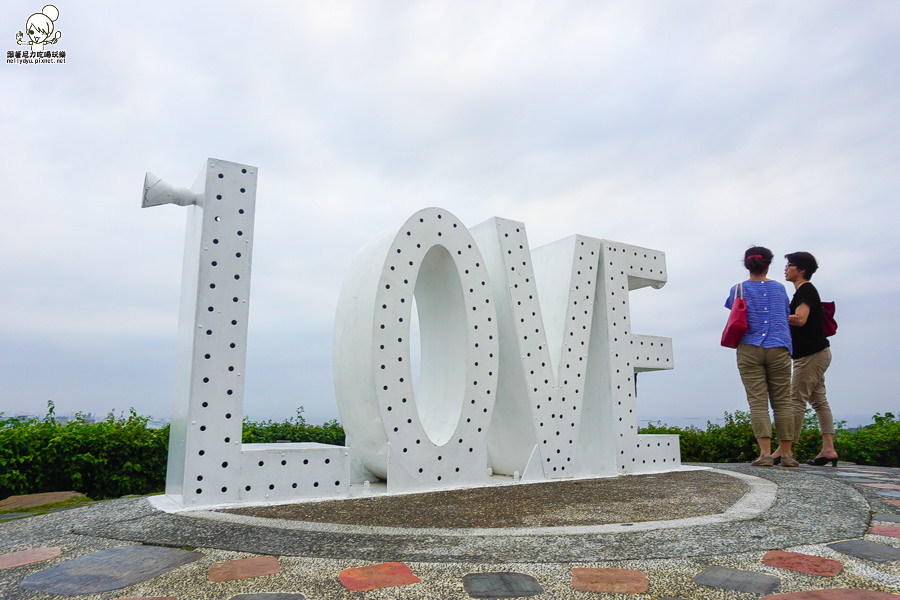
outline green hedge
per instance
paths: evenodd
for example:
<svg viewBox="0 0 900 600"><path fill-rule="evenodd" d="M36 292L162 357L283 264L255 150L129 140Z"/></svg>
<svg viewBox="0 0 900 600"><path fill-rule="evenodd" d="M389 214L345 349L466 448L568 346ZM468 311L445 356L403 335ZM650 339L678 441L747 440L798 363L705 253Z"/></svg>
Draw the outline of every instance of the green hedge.
<svg viewBox="0 0 900 600"><path fill-rule="evenodd" d="M708 423L705 431L688 428L671 427L661 423L653 424L641 429L641 433L676 434L680 436L682 462L748 462L758 457L759 451L752 429L749 413L744 411L736 411L732 413L725 412L725 424ZM853 431L848 430L844 421L836 421L834 443L841 460L860 464L890 467L900 467L900 423L891 412L874 415L872 424L857 428ZM793 451L796 458L802 461L815 457L821 447L822 440L814 412L807 410L802 431L799 440L794 444ZM777 447L777 437L772 427L772 448Z"/></svg>
<svg viewBox="0 0 900 600"><path fill-rule="evenodd" d="M112 498L132 494L158 493L164 490L169 428L147 428L149 418L136 415L134 410L118 419L111 414L104 421L89 423L82 414L65 423L56 420L53 404L49 403L45 418L0 418L0 499L11 495L70 490L81 492L94 499ZM737 411L725 414L725 424L708 423L705 431L654 424L641 429L641 433L679 434L683 462L749 462L759 455L747 412ZM843 461L900 468L900 422L889 412L873 416L873 423L850 432L842 421L836 424L835 447ZM296 416L281 422L271 421L257 422L244 419L242 442L247 443L269 443L281 441L312 442L344 445L344 431L336 420L320 426L306 424L301 406ZM808 411L803 432L795 448L795 456L802 461L814 457L822 444L813 412Z"/></svg>
<svg viewBox="0 0 900 600"><path fill-rule="evenodd" d="M44 418L4 418L0 412L0 499L13 495L74 490L96 499L120 497L124 495L158 493L164 490L170 427L148 428L149 417L138 416L132 408L127 417L116 418L111 413L104 421L89 423L81 413L64 423L56 419L52 401ZM335 420L320 426L308 425L303 418L301 406L296 416L279 423L274 421L256 422L244 418L242 441L246 443L264 443L285 440L295 442L315 442L344 445L344 431Z"/></svg>
<svg viewBox="0 0 900 600"><path fill-rule="evenodd" d="M13 418L0 421L0 498L12 495L56 491L74 490L96 499L162 491L167 458L168 430L147 428L148 418L139 416L132 410L127 417L116 419L110 414L105 421L90 423L81 414L64 424L55 419L52 403L46 418Z"/></svg>
<svg viewBox="0 0 900 600"><path fill-rule="evenodd" d="M303 416L303 406L297 409L297 417L289 418L281 422L271 420L260 422L251 421L245 417L243 424L242 443L273 443L281 441L300 442L314 442L342 446L345 442L345 432L337 420L331 420L320 426L308 425Z"/></svg>

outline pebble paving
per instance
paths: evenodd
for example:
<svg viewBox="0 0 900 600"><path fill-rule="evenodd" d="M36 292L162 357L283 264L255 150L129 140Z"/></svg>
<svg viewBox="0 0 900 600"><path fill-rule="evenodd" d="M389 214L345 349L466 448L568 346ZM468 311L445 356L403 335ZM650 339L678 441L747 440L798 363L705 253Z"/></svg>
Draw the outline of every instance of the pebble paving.
<svg viewBox="0 0 900 600"><path fill-rule="evenodd" d="M782 497L757 518L736 522L747 538L730 552L704 551L717 545L703 534L703 527L685 527L679 533L694 542L680 541L676 555L662 551L660 556L587 557L571 562L556 560L557 547L544 547L544 559L508 562L486 555L483 560L415 561L390 561L308 555L273 556L198 544L197 549L187 550L148 543L135 545L129 537L92 536L67 525L67 519L88 520L99 531L127 519L128 504L104 513L100 506L0 523L0 598L15 600L52 600L76 595L85 600L312 600L338 598L385 600L440 598L624 598L655 599L722 598L778 600L900 600L900 527L890 524L900 522L900 502L883 495L894 491L871 483L874 476L896 483L900 470L858 467L841 464L837 469L828 467L798 469L856 489L860 495L847 497L846 514L868 515L858 529L827 529L837 535L856 530L848 539L834 538L790 543L791 522L784 523L786 533L780 539L777 522L765 521L764 515L785 508ZM786 486L779 469L751 469L733 465L734 470L757 473ZM788 541L783 546L752 542L753 536ZM659 536L660 545L671 544L675 537ZM421 544L436 544L436 540L422 535ZM643 534L653 540L657 535L650 531ZM763 517L766 526L755 524ZM381 554L373 547L372 557Z"/></svg>

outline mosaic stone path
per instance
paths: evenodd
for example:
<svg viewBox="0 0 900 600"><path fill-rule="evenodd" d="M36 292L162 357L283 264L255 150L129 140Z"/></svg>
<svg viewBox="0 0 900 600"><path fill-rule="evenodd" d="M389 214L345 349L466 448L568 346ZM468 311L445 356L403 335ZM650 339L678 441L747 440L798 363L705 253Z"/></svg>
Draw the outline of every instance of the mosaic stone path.
<svg viewBox="0 0 900 600"><path fill-rule="evenodd" d="M119 589L159 576L202 558L202 553L169 548L136 545L111 548L72 559L33 574L19 583L22 588L67 596L89 594ZM710 566L691 578L698 586L758 595L771 600L825 600L880 599L900 600L900 595L874 590L833 588L778 594L781 578L774 575L720 566ZM641 570L612 568L572 568L571 588L576 591L609 594L646 594L653 583ZM467 573L461 580L463 588L470 598L518 598L542 594L544 590L539 581L531 575L514 572ZM421 584L427 586L429 581L421 579L405 563L389 562L342 570L337 576L342 586L352 592L363 592L387 588ZM759 562L772 567L828 578L838 576L843 568L841 561L797 552L768 551ZM270 555L214 563L207 570L208 581L212 583L263 577L280 573L279 559ZM852 540L828 545L833 549L853 557L876 562L900 561L900 549L864 540ZM0 568L8 569L53 559L60 556L59 548L46 547L0 555ZM232 596L230 600L308 600L302 592L258 592ZM126 600L179 600L173 596L140 596Z"/></svg>

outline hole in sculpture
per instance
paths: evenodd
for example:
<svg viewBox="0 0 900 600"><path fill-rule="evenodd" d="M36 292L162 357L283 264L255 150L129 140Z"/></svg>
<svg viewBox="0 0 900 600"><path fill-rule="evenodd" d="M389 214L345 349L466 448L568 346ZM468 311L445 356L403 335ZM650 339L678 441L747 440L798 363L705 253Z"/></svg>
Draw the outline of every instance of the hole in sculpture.
<svg viewBox="0 0 900 600"><path fill-rule="evenodd" d="M444 445L453 435L460 418L465 397L466 373L467 312L462 286L454 259L444 246L434 246L424 255L415 287L410 328L410 352L412 375L418 411L424 431L435 445ZM416 359L416 347L419 355Z"/></svg>

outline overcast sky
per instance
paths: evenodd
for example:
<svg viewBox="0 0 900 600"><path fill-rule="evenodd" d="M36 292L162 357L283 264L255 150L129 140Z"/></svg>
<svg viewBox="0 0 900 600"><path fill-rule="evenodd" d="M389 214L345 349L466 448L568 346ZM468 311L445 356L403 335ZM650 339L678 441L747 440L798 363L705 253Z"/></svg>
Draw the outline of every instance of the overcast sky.
<svg viewBox="0 0 900 600"><path fill-rule="evenodd" d="M0 412L44 414L49 399L59 413L125 411L165 418L171 413L186 209L171 205L141 210L142 179L148 170L177 186L190 187L209 156L259 167L245 408L248 417L284 419L302 405L312 423L338 417L331 370L331 333L339 290L355 252L371 239L429 205L445 208L470 227L494 216L523 221L533 247L577 233L665 251L669 278L666 287L632 292L633 331L673 338L675 369L640 376L638 417L712 419L747 407L732 351L718 346L729 287L746 276L741 261L745 247L761 243L776 253L771 276L781 280L785 252L810 250L821 264L813 280L824 298L836 300L839 327L826 380L836 419L900 410L896 388L900 246L897 241L900 143L900 1L881 1L486 1L114 2L58 0L58 43L46 49L66 52L65 65L0 64L2 227L0 238ZM6 0L0 4L0 48L17 51L16 34L44 1Z"/></svg>

